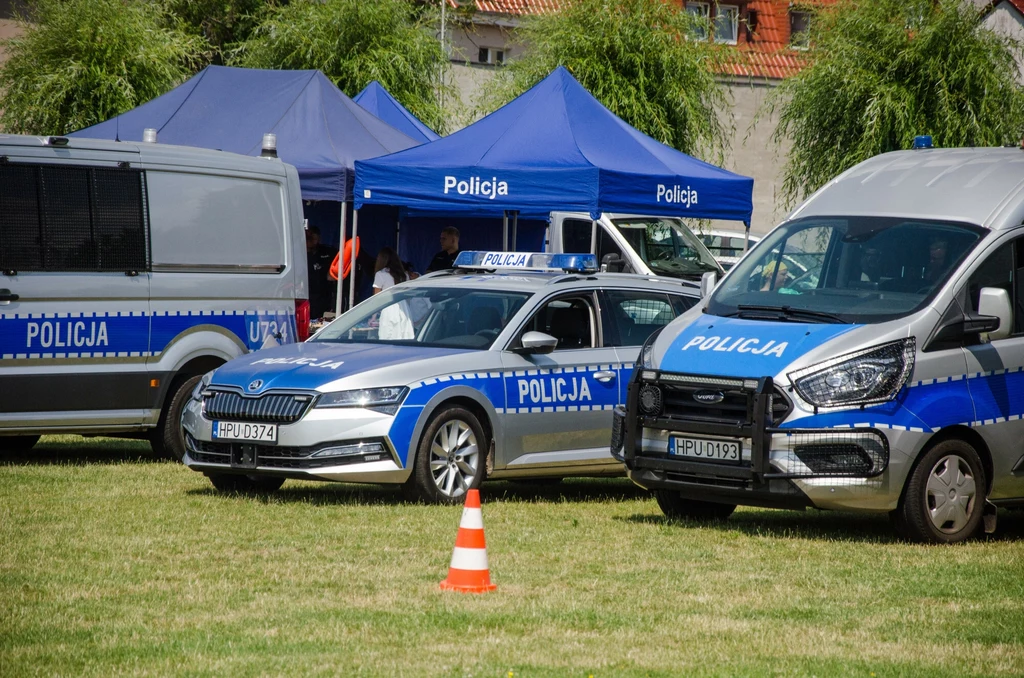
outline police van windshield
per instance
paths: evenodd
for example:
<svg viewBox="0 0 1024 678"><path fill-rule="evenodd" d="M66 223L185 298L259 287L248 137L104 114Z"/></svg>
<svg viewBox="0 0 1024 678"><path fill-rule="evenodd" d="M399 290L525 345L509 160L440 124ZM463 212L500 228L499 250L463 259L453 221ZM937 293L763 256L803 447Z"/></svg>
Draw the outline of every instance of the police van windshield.
<svg viewBox="0 0 1024 678"><path fill-rule="evenodd" d="M531 295L517 292L406 286L398 285L376 295L343 315L319 332L311 341L345 343L379 343L477 349L488 349L503 328Z"/></svg>
<svg viewBox="0 0 1024 678"><path fill-rule="evenodd" d="M720 271L719 266L711 253L687 227L676 219L653 217L614 218L613 223L638 255L655 274L675 277L686 276L698 276L708 271Z"/></svg>
<svg viewBox="0 0 1024 678"><path fill-rule="evenodd" d="M710 298L707 311L711 315L805 322L874 323L895 319L917 311L925 305L983 236L984 229L960 223L877 217L818 217L796 220L778 227L739 263Z"/></svg>

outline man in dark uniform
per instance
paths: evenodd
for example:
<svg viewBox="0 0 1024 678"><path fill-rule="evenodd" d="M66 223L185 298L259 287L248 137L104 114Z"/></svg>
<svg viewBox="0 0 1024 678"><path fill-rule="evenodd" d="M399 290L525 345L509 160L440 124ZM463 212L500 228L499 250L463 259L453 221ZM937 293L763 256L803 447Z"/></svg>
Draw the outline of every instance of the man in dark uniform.
<svg viewBox="0 0 1024 678"><path fill-rule="evenodd" d="M442 229L440 237L441 251L434 256L426 270L426 273L453 268L455 260L459 253L459 230L451 225Z"/></svg>
<svg viewBox="0 0 1024 678"><path fill-rule="evenodd" d="M338 250L327 245L320 243L320 229L315 226L309 226L306 231L307 266L309 289L310 319L320 319L326 311L334 311L335 303L336 283L329 279L328 272Z"/></svg>

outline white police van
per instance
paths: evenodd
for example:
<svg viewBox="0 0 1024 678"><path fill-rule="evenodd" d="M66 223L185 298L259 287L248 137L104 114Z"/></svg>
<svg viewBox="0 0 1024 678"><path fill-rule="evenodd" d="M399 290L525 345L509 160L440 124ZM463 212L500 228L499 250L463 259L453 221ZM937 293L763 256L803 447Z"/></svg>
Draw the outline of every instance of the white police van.
<svg viewBox="0 0 1024 678"><path fill-rule="evenodd" d="M607 444L613 407L624 401L627 383L640 347L647 337L698 301L697 285L685 281L615 273L598 273L594 255L466 252L460 253L454 270L435 273L395 286L368 299L301 344L271 349L233 360L205 376L185 409L182 421L188 450L185 464L207 475L218 490L276 490L287 478L401 484L409 494L428 501L457 502L485 478L558 479L567 476L623 475L623 465L611 457Z"/></svg>
<svg viewBox="0 0 1024 678"><path fill-rule="evenodd" d="M1024 289L1024 151L1016 148L924 149L881 155L858 165L821 188L732 269L709 298L648 340L630 386L626 408L617 412L612 444L637 484L653 490L666 515L724 519L737 505L889 512L898 531L912 540L953 543L995 526L995 507L1024 503Z"/></svg>
<svg viewBox="0 0 1024 678"><path fill-rule="evenodd" d="M296 328L309 326L301 194L295 169L274 158L256 158L194 148L73 138L0 135L0 450L25 450L46 433L67 433L147 436L158 452L180 459L184 452L179 424L181 410L199 376L228 360L265 345L305 339Z"/></svg>

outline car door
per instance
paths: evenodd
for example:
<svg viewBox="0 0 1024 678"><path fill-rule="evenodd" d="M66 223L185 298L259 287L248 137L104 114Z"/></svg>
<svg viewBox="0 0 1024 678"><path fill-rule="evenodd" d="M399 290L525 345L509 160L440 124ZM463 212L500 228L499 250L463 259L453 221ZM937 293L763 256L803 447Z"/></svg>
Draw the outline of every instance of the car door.
<svg viewBox="0 0 1024 678"><path fill-rule="evenodd" d="M615 349L603 345L596 293L591 289L560 294L545 301L518 329L516 335L502 355L503 375L506 396L505 421L505 443L497 454L496 469L531 471L542 469L569 474L599 472L604 468L612 472L618 467L610 455L608 444L612 409L619 399ZM540 331L559 340L557 348L549 354L523 354L515 352L521 345L521 337L527 331Z"/></svg>
<svg viewBox="0 0 1024 678"><path fill-rule="evenodd" d="M1010 297L1013 311L1011 336L988 343L979 341L966 347L968 387L975 406L974 427L986 442L992 457L991 498L996 499L1024 496L1024 450L1020 443L1024 433L1024 374L1021 370L1024 365L1024 284L1020 277L1024 272L1024 236L1002 244L994 251L989 253L969 277L966 298L969 312L977 313L980 290L985 287L1006 289Z"/></svg>
<svg viewBox="0 0 1024 678"><path fill-rule="evenodd" d="M608 289L601 292L602 321L605 345L615 347L619 390L619 403L624 403L629 382L640 348L650 335L663 327L695 304L697 298L639 289Z"/></svg>

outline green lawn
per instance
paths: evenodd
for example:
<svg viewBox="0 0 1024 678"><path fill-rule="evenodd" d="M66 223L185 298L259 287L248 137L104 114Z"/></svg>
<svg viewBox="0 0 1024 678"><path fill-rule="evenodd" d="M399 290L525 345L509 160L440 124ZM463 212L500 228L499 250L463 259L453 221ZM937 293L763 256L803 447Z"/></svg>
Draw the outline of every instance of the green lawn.
<svg viewBox="0 0 1024 678"><path fill-rule="evenodd" d="M608 676L746 675L943 676L1024 674L1024 512L1002 512L996 537L954 547L918 546L895 542L885 517L741 509L722 526L666 522L653 500L625 480L577 480L540 491L505 483L486 483L481 495L494 593L473 596L442 591L462 508L403 504L395 488L290 482L269 498L218 495L201 475L174 464L151 461L146 443L51 436L27 456L0 458L0 675L151 675Z"/></svg>

